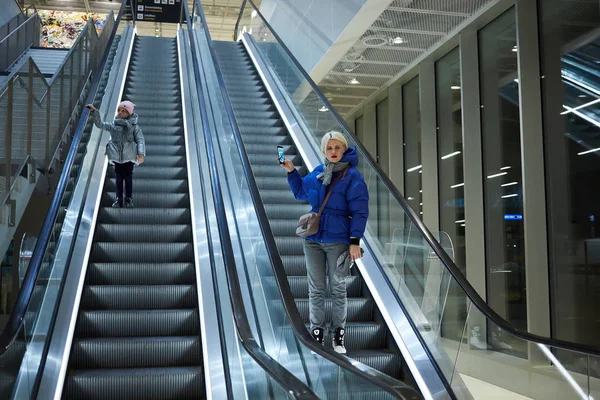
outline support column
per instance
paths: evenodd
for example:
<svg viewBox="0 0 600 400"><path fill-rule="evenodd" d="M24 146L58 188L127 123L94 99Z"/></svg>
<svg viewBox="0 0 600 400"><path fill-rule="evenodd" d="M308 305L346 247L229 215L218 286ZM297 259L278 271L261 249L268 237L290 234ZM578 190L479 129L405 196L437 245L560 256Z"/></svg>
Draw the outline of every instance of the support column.
<svg viewBox="0 0 600 400"><path fill-rule="evenodd" d="M423 222L432 231L439 232L438 167L437 136L435 82L435 70L433 62L427 61L420 64L419 71L421 135L422 179Z"/></svg>
<svg viewBox="0 0 600 400"><path fill-rule="evenodd" d="M389 127L388 144L389 178L402 194L404 191L404 153L403 149L404 145L403 119L402 108L402 85L395 84L389 87L388 102L388 116L389 120L388 127Z"/></svg>
<svg viewBox="0 0 600 400"><path fill-rule="evenodd" d="M546 200L543 130L540 80L537 5L536 1L518 0L516 9L519 80L520 84L519 98L521 113L520 112L523 183L524 231L527 296L527 320L529 332L544 336L550 336L550 310Z"/></svg>
<svg viewBox="0 0 600 400"><path fill-rule="evenodd" d="M465 30L460 35L461 94L462 100L463 144L465 218L466 264L466 276L468 280L482 298L486 300L486 275L484 213L483 184L483 169L480 107L478 47L477 32L473 30Z"/></svg>

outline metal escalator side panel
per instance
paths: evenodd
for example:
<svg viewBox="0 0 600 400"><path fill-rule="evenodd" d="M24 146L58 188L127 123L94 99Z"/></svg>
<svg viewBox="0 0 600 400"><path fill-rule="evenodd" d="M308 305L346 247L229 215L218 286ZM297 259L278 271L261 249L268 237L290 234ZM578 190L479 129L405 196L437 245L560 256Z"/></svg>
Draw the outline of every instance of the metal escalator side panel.
<svg viewBox="0 0 600 400"><path fill-rule="evenodd" d="M448 395L447 389L440 377L436 367L430 358L423 342L420 337L421 333L417 332L414 327L419 326L419 321L409 321L409 316L397 300L396 295L389 287L388 279L377 266L375 258L379 255L374 253L375 246L368 246L365 257L356 264L392 336L421 391L426 398L435 398L441 395ZM261 53L257 48L252 36L244 34L241 40L275 105L307 168L311 170L322 162L319 146L315 141L286 91L283 85L272 71L272 67L269 62L264 60ZM420 311L418 306L408 291L402 296L403 304L415 312L409 315L419 315ZM442 348L436 350L436 358L447 358ZM367 244L372 241L367 230L364 239ZM440 367L446 369L453 363L449 359L447 365ZM457 387L465 387L457 379ZM427 321L424 317L420 321Z"/></svg>
<svg viewBox="0 0 600 400"><path fill-rule="evenodd" d="M200 316L200 323L206 392L208 398L218 399L227 397L227 385L223 384L223 379L226 375L224 363L224 351L221 345L221 335L214 335L215 331L219 325L219 315L212 272L209 266L213 258L220 258L217 254L210 255L209 239L218 237L218 231L213 223L207 220L207 216L215 216L212 196L204 196L202 182L209 182L210 178L208 162L206 157L200 157L198 147L204 146L204 142L200 136L202 131L198 101L194 97L192 88L196 87L191 56L191 50L184 31L180 30L178 35L179 69L181 80L182 101L184 120L185 146L187 163L191 217L193 234L195 265L195 273L198 290L198 305ZM208 229L215 231L209 234ZM231 384L236 387L235 382ZM222 318L226 317L221 313Z"/></svg>
<svg viewBox="0 0 600 400"><path fill-rule="evenodd" d="M61 241L56 257L66 260L70 257L69 266L64 281L64 288L60 299L60 303L40 386L38 398L54 398L61 393L80 303L84 279L87 271L87 261L90 255L94 230L99 211L108 162L104 156L104 149L110 137L94 127L80 175L88 178L79 180L73 195L75 200L69 206L64 225L73 231L77 216L81 213L78 231L76 236L71 235L69 242ZM116 110L119 99L124 87L128 62L133 47L134 33L133 28L129 27L123 31L106 89L106 99L112 99L99 109L105 118Z"/></svg>

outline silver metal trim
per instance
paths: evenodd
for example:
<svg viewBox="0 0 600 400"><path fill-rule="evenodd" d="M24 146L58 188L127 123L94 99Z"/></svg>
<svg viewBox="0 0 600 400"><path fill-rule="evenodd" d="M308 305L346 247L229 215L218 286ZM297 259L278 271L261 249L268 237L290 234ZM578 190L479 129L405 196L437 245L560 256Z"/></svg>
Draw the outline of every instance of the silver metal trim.
<svg viewBox="0 0 600 400"><path fill-rule="evenodd" d="M70 240L61 239L57 251L56 260L67 261L73 240L72 252L67 275L64 279L64 287L49 348L37 398L42 399L60 399L62 392L75 327L79 309L79 305L93 239L94 230L108 164L107 159L101 151L109 140L109 135L102 135L101 129L93 128L80 174L80 178L75 188L73 198L69 206L63 227L63 234L70 232ZM135 35L132 27L127 27L122 34L113 65L119 67L113 68L109 76L105 97L111 100L99 110L104 116L113 115L116 109L124 88L127 69L131 55ZM64 263L59 274L53 272L53 277L57 280L56 291L60 285L60 279L64 270ZM81 212L81 217L77 234L73 236L78 217Z"/></svg>
<svg viewBox="0 0 600 400"><path fill-rule="evenodd" d="M227 310L232 310L228 284L225 273L224 258L221 249L220 237L213 196L209 195L212 191L207 151L204 139L196 141L197 150L201 156L202 167L201 172L204 176L206 201L209 207L209 216L208 227L212 244L214 267L218 275L217 279L219 302L223 314ZM232 397L237 398L248 398L248 393L245 374L246 366L243 354L243 350L236 331L236 326L233 315L224 314L221 318L223 340L228 348L221 350L226 353L231 383ZM206 61L206 55L210 54L204 33L199 28L194 31L197 46L196 50L200 56L201 72L204 76L204 83L216 82L216 77L212 65L212 60ZM206 104L209 114L214 110L213 118L208 121L212 132L223 132L223 125L216 126L217 122L223 124L224 119L217 117L222 110L221 103L222 99L219 89L208 84L203 86L205 98L216 100L217 105L211 101ZM253 317L246 287L242 283L246 281L240 276L240 282L251 326L254 332L256 328L252 325ZM232 241L236 262L242 257L240 248ZM216 160L222 159L219 146L215 146ZM228 188L224 185L222 189L225 198L230 198L227 194ZM226 201L225 205L226 209L231 208L230 204ZM198 129L202 132L203 127L200 123ZM230 221L230 230L234 229L231 225L234 221ZM199 104L194 110L199 111ZM198 111L198 121L200 121L200 115ZM196 97L194 101L199 101Z"/></svg>
<svg viewBox="0 0 600 400"><path fill-rule="evenodd" d="M186 38L187 32L180 30L177 36L179 63L179 69L182 100L187 167L191 217L194 242L194 253L201 332L201 337L203 352L204 376L207 399L223 399L227 397L227 388L224 381L225 374L223 360L223 354L219 337L213 333L218 324L218 319L208 240L208 229L204 205L201 198L195 199L202 195L202 187L201 170L207 176L209 170L206 158L200 159L197 149L192 150L192 146L203 141L196 132L202 132L202 126L200 122L199 105L194 100L194 90L187 90L195 87L194 80L193 70L189 42ZM214 216L214 211L209 213Z"/></svg>
<svg viewBox="0 0 600 400"><path fill-rule="evenodd" d="M450 398L448 393L432 363L427 356L424 347L413 330L406 315L398 303L382 272L376 267L374 254L367 250L362 260L357 263L363 277L401 352L403 357L425 398L430 399ZM297 111L288 95L272 70L272 66L264 61L260 52L246 32L241 39L268 92L306 165L311 170L321 163L322 156L318 145L312 137L309 130L297 115ZM439 360L448 357L440 345L434 349L430 349ZM408 291L402 296L405 307L411 301L412 297ZM420 309L416 303L410 307L414 311L413 315L420 315ZM366 232L364 240L370 243L374 243L369 234ZM470 398L470 393L461 393L461 398ZM447 359L448 365L452 365L452 361ZM422 337L426 337L426 333L421 332ZM423 315L422 321L427 321Z"/></svg>

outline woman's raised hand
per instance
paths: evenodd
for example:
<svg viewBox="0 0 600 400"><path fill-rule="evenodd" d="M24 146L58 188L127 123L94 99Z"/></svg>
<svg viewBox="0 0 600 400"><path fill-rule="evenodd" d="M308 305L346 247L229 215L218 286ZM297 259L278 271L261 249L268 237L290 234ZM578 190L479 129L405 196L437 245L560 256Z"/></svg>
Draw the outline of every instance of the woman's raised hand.
<svg viewBox="0 0 600 400"><path fill-rule="evenodd" d="M280 163L280 166L286 170L286 171L291 172L295 169L295 167L291 160L287 159L285 159L283 163Z"/></svg>

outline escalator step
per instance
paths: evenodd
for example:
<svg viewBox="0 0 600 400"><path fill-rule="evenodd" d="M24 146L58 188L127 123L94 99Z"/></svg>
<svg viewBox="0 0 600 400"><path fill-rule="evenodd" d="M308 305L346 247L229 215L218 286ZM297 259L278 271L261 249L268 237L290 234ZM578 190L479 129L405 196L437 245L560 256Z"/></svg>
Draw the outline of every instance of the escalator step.
<svg viewBox="0 0 600 400"><path fill-rule="evenodd" d="M281 258L284 265L285 270L288 277L293 276L306 276L307 272L306 267L306 260L304 255L292 255L288 256L282 256Z"/></svg>
<svg viewBox="0 0 600 400"><path fill-rule="evenodd" d="M170 337L115 338L80 339L74 342L72 352L72 367L89 369L102 368L132 368L182 366L201 365L201 343L198 336L179 337L172 336Z"/></svg>
<svg viewBox="0 0 600 400"><path fill-rule="evenodd" d="M270 204L280 204L285 203L289 204L296 201L293 193L289 190L260 190L261 199L265 205Z"/></svg>
<svg viewBox="0 0 600 400"><path fill-rule="evenodd" d="M296 236L294 237L288 236L290 237L275 237L276 244L279 251L281 255L294 255L303 253L303 246L302 239Z"/></svg>
<svg viewBox="0 0 600 400"><path fill-rule="evenodd" d="M172 368L140 369L85 370L78 370L73 372L66 377L64 392L64 397L70 399L100 400L113 399L123 399L140 400L151 399L155 400L172 399L192 399L205 398L204 394L205 390L202 370L198 367L170 367Z"/></svg>
<svg viewBox="0 0 600 400"><path fill-rule="evenodd" d="M282 179L282 178L287 181L286 172L281 169L277 164L273 165L257 165L252 168L254 172L256 177L271 177L275 178ZM299 172L301 176L306 175L306 168L302 166L300 167L296 166L296 168Z"/></svg>
<svg viewBox="0 0 600 400"><path fill-rule="evenodd" d="M194 259L193 248L193 244L189 243L134 243L136 242L126 243L96 242L93 245L90 259L94 262L156 262L160 263L171 262L192 262Z"/></svg>
<svg viewBox="0 0 600 400"><path fill-rule="evenodd" d="M185 156L167 156L153 157L148 154L144 162L143 166L155 166L178 167L182 167L186 166L186 161Z"/></svg>
<svg viewBox="0 0 600 400"><path fill-rule="evenodd" d="M152 179L137 179L135 168L132 175L134 176L133 183L133 194L144 193L187 193L188 189L187 180L179 179L170 179L166 180ZM113 192L116 190L116 185L115 180L110 179L105 181L105 185L104 187L106 191Z"/></svg>
<svg viewBox="0 0 600 400"><path fill-rule="evenodd" d="M168 209L158 208L147 208L143 209L139 208L127 209L106 207L99 210L98 222L105 223L136 224L143 220L147 224L182 224L189 223L190 219L190 211L186 208L172 208Z"/></svg>
<svg viewBox="0 0 600 400"><path fill-rule="evenodd" d="M398 354L386 349L374 350L358 350L350 349L346 355L351 358L380 371L387 375L395 377L401 377L402 363L403 363L402 357Z"/></svg>
<svg viewBox="0 0 600 400"><path fill-rule="evenodd" d="M298 219L271 219L270 224L272 231L275 236L295 236L296 226L297 228Z"/></svg>
<svg viewBox="0 0 600 400"><path fill-rule="evenodd" d="M187 172L185 167L149 167L144 164L139 168L135 168L135 179L139 179L150 178L161 180L174 180L172 179L185 180L187 177ZM107 177L114 179L115 177L115 173L114 168L109 168L107 171Z"/></svg>
<svg viewBox="0 0 600 400"><path fill-rule="evenodd" d="M181 310L172 309L168 310L96 310L92 311L81 310L78 319L76 332L79 337L130 337L169 336L190 336L198 334L200 327L198 313L196 309L189 309Z"/></svg>
<svg viewBox="0 0 600 400"><path fill-rule="evenodd" d="M95 236L96 240L100 242L183 242L192 240L192 226L185 224L156 225L132 224L125 225L115 224L97 224Z"/></svg>
<svg viewBox="0 0 600 400"><path fill-rule="evenodd" d="M372 299L364 298L349 298L347 303L347 321L351 322L368 321L372 320L374 303ZM309 299L295 299L298 310L305 324L309 321ZM331 299L325 299L325 321L331 321L333 304Z"/></svg>
<svg viewBox="0 0 600 400"><path fill-rule="evenodd" d="M169 156L180 155L185 155L186 153L185 147L181 145L154 144L146 144L145 148L147 155L159 156L163 156L165 155Z"/></svg>
<svg viewBox="0 0 600 400"><path fill-rule="evenodd" d="M285 129L283 122L279 119L257 120L248 117L244 118L237 118L236 116L240 129L245 130L249 128L258 133L263 132L263 134L268 134L264 130L264 128L272 128L273 131L279 129L279 133L280 132ZM248 96L251 100L255 96ZM265 92L265 96L267 95Z"/></svg>
<svg viewBox="0 0 600 400"><path fill-rule="evenodd" d="M133 197L133 202L136 208L161 208L168 209L189 207L189 196L185 193L136 193L134 190ZM114 191L110 192L105 191L102 196L101 206L106 207L111 207L116 198ZM146 220L145 222L152 223Z"/></svg>
<svg viewBox="0 0 600 400"><path fill-rule="evenodd" d="M177 309L194 308L197 304L197 296L195 285L103 285L99 286L91 285L86 285L83 292L82 301L82 305L83 309L92 310L113 309Z"/></svg>
<svg viewBox="0 0 600 400"><path fill-rule="evenodd" d="M292 144L292 139L288 136L281 135L275 136L256 135L252 136L248 136L244 138L244 142L246 148L251 145L259 145L264 148L273 150L277 145L288 145Z"/></svg>
<svg viewBox="0 0 600 400"><path fill-rule="evenodd" d="M138 284L142 285L165 284L190 284L195 282L195 267L193 263L104 263L91 263L88 268L88 273L86 283L90 285L119 285Z"/></svg>

